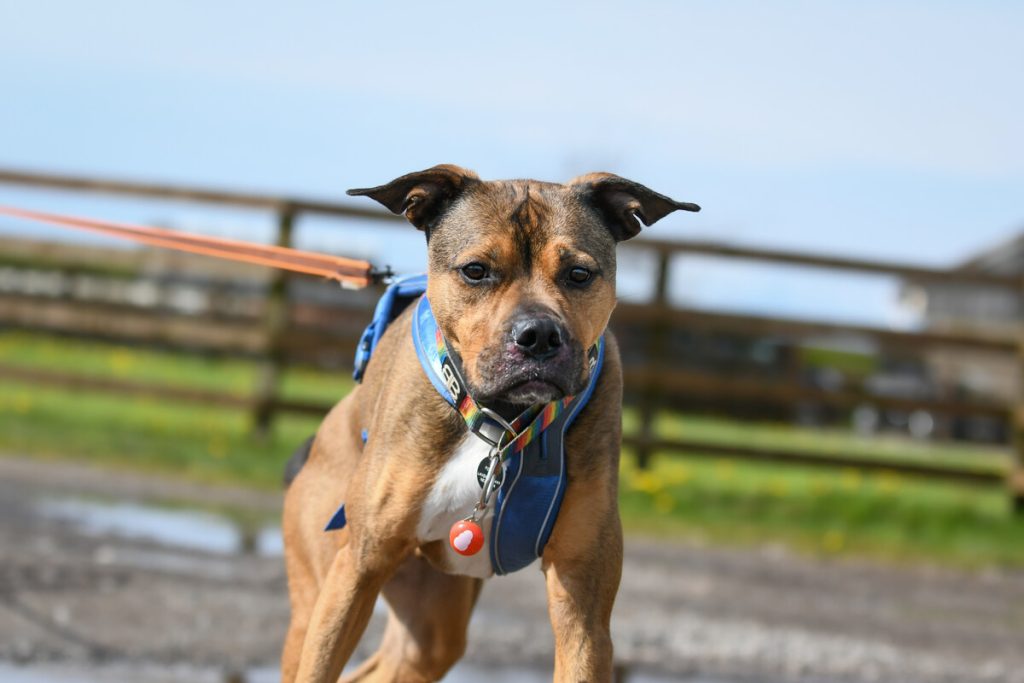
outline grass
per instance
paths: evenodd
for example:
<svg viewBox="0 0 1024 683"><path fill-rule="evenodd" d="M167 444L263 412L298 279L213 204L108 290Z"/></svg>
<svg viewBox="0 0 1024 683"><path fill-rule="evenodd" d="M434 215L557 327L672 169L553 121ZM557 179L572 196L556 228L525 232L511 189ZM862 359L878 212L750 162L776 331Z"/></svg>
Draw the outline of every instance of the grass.
<svg viewBox="0 0 1024 683"><path fill-rule="evenodd" d="M625 525L630 532L730 544L780 543L808 553L947 563L960 566L1024 566L1024 517L1013 517L1004 491L922 481L887 472L871 476L855 469L827 470L743 462L719 458L657 454L651 471L638 471L629 452L623 458L620 502ZM58 459L73 459L170 474L205 481L244 484L262 488L279 488L283 464L294 448L317 429L318 419L282 415L265 440L252 437L249 415L237 410L38 387L25 383L4 382L0 387L0 452ZM206 359L99 343L83 343L19 333L0 333L0 362L34 368L57 369L187 387L248 392L260 370L254 362ZM937 446L895 438L865 440L840 430L805 430L777 424L754 424L686 415L662 415L656 425L662 436L684 436L716 443L753 443L819 453L845 449L885 461L904 460L976 465L982 469L1006 467L1006 457L990 449L959 446ZM292 370L284 377L283 392L292 399L336 401L352 384L345 374ZM635 425L635 415L626 414L626 430Z"/></svg>
<svg viewBox="0 0 1024 683"><path fill-rule="evenodd" d="M773 423L737 423L733 421L697 416L682 416L665 414L656 421L657 434L666 438L693 439L713 444L755 444L760 447L782 449L813 455L836 453L852 454L869 461L923 463L974 470L1004 472L1009 465L1010 457L1006 449L959 443L938 443L912 439L898 435L860 436L847 430L837 429L796 429L792 425Z"/></svg>
<svg viewBox="0 0 1024 683"><path fill-rule="evenodd" d="M718 460L659 458L653 472L638 471L631 457L623 460L620 503L626 528L649 534L695 538L710 542L735 544L782 543L798 550L825 555L858 555L896 561L926 560L970 568L994 565L1024 567L1024 518L1011 514L1006 493L997 489L982 490L910 479L891 473L868 475L853 469L825 471Z"/></svg>

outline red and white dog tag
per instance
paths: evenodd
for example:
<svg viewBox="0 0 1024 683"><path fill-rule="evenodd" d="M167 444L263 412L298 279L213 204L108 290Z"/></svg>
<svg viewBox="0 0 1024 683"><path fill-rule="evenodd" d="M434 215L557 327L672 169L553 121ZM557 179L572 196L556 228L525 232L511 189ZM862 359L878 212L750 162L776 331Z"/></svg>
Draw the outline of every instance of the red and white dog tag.
<svg viewBox="0 0 1024 683"><path fill-rule="evenodd" d="M484 537L482 529L476 522L471 519L466 519L455 523L451 528L449 536L450 543L453 549L458 553L464 556L471 556L476 554L482 548L484 541Z"/></svg>

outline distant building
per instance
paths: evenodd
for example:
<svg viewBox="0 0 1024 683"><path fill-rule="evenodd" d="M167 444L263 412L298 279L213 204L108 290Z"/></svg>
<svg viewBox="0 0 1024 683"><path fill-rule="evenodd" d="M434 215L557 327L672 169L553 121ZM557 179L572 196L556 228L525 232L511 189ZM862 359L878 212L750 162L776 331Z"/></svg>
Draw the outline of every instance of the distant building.
<svg viewBox="0 0 1024 683"><path fill-rule="evenodd" d="M902 303L918 311L924 328L935 331L962 332L1003 337L1020 335L1024 321L1024 300L1020 293L1001 288L972 285L907 281L901 292ZM934 379L955 394L1014 400L1021 388L1021 370L1015 358L1002 354L952 349L937 349L927 353L927 361ZM976 254L955 269L995 274L1024 276L1024 232L1012 239Z"/></svg>

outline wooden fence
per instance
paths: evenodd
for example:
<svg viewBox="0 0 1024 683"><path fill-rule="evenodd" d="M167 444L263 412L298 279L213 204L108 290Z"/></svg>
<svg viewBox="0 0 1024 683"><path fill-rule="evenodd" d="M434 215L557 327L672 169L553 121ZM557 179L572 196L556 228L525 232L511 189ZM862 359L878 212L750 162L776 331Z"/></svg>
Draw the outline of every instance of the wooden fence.
<svg viewBox="0 0 1024 683"><path fill-rule="evenodd" d="M656 261L653 298L646 304L620 304L612 324L624 341L627 402L639 415L639 428L624 438L645 465L655 451L671 451L819 467L845 467L892 471L968 484L1006 485L1018 510L1024 510L1024 406L941 392L926 397L880 396L861 387L824 388L806 383L793 369L769 376L714 372L684 367L672 345L679 332L736 335L749 339L772 338L797 342L811 336L842 335L871 340L880 349L915 355L936 349L984 352L1024 362L1019 340L971 332L906 332L874 327L710 312L672 307L668 297L673 258L682 254L763 262L794 267L886 275L921 282L992 287L1024 294L1024 278L777 250L747 248L699 240L662 241L637 239L623 248L652 253ZM0 275L30 274L39 281L35 287L0 287L0 325L62 334L106 338L137 344L256 358L262 366L258 385L251 397L160 386L107 378L34 370L0 364L0 378L50 385L224 405L252 411L257 429L266 430L278 411L324 414L328 405L283 400L278 392L282 369L293 362L333 368L349 362L359 333L368 319L378 291L345 292L285 274L218 262L204 262L171 252L102 249L7 238L0 241ZM654 422L659 412L681 400L781 407L810 403L843 412L861 404L902 411L924 410L936 416L990 418L1013 426L1013 454L1006 469L881 460L856 453L822 453L659 437ZM278 197L0 170L0 184L269 210L277 217L276 243L290 246L297 220L307 215L394 221L390 214L365 208L292 197ZM203 306L175 305L173 295L184 290L196 293ZM96 292L120 292L120 296L96 296Z"/></svg>

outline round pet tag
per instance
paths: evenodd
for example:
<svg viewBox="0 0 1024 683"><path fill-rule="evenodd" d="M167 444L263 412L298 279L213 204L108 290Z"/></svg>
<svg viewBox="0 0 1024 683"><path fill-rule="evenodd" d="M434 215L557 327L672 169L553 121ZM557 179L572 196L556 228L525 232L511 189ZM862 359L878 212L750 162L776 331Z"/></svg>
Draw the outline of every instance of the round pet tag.
<svg viewBox="0 0 1024 683"><path fill-rule="evenodd" d="M458 553L465 556L471 556L476 554L482 548L484 540L483 532L480 526L475 522L471 520L462 520L452 525L449 538L452 548Z"/></svg>

